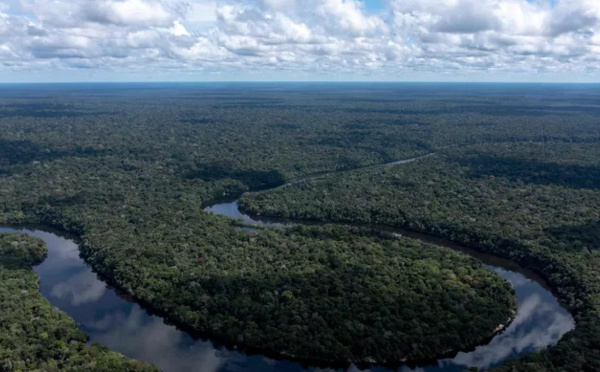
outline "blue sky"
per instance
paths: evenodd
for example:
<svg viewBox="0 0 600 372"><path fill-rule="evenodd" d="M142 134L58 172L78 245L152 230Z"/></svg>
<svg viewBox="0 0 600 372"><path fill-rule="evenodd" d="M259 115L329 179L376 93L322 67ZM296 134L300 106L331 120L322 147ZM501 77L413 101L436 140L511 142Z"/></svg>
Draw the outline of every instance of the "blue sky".
<svg viewBox="0 0 600 372"><path fill-rule="evenodd" d="M0 82L77 81L220 81L224 80L263 81L282 80L365 81L561 81L600 82L600 1L594 0L222 0L5 0L0 3Z"/></svg>
<svg viewBox="0 0 600 372"><path fill-rule="evenodd" d="M380 12L386 8L386 5L383 0L364 0L365 6L368 11L372 13Z"/></svg>

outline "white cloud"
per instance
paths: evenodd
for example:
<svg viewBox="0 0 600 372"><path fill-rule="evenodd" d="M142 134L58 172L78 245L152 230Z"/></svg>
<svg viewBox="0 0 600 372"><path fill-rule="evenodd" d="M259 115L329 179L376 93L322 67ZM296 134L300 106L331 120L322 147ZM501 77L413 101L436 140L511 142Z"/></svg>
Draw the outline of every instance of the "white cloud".
<svg viewBox="0 0 600 372"><path fill-rule="evenodd" d="M411 76L419 73L446 74L453 71L466 76L483 72L532 74L543 73L581 73L598 77L600 68L600 2L593 0L530 1L526 0L387 0L387 11L370 12L361 0L144 0L103 0L87 1L65 0L11 0L0 8L0 72L22 68L30 69L43 68L50 62L54 69L77 67L128 70L138 70L141 64L145 70L180 70L241 73L249 71L296 71L308 74L394 77Z"/></svg>
<svg viewBox="0 0 600 372"><path fill-rule="evenodd" d="M84 4L81 9L87 20L95 22L113 24L123 26L152 26L167 27L173 23L179 16L184 14L186 10L186 3L175 4L171 9L161 2L142 0L126 0L122 1L106 0L95 0Z"/></svg>
<svg viewBox="0 0 600 372"><path fill-rule="evenodd" d="M276 11L285 12L296 11L299 4L297 0L260 0L260 5L262 5L263 9L267 9Z"/></svg>
<svg viewBox="0 0 600 372"><path fill-rule="evenodd" d="M178 21L176 21L173 24L172 28L171 26L171 33L175 36L190 36L190 34L186 28Z"/></svg>
<svg viewBox="0 0 600 372"><path fill-rule="evenodd" d="M189 4L183 1L171 2L152 0L102 0L86 1L64 0L23 0L22 5L23 10L30 12L38 21L48 25L67 28L72 27L80 27L85 24L89 27L94 27L94 23L105 25L114 25L128 27L151 27L155 26L164 27L168 26L181 17L189 10Z"/></svg>
<svg viewBox="0 0 600 372"><path fill-rule="evenodd" d="M200 2L195 2L191 3L191 7L187 13L185 18L187 22L194 23L209 23L217 21L217 2L206 2L202 1Z"/></svg>
<svg viewBox="0 0 600 372"><path fill-rule="evenodd" d="M385 34L387 27L383 20L376 16L367 16L361 7L361 3L356 0L322 0L317 8L317 12L323 19L331 21L331 24L339 24L343 30L357 34L361 34L378 31Z"/></svg>

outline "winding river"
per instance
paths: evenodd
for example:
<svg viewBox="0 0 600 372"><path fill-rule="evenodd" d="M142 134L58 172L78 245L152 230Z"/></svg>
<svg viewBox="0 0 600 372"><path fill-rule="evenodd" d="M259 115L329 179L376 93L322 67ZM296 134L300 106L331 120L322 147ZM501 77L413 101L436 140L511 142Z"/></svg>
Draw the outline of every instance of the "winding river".
<svg viewBox="0 0 600 372"><path fill-rule="evenodd" d="M48 258L34 270L40 275L41 293L55 306L71 316L90 337L90 342L97 342L129 357L153 363L166 372L199 372L278 371L291 372L329 370L282 360L275 360L259 355L247 355L238 351L216 346L209 341L196 339L160 318L147 312L137 304L106 285L79 256L78 247L74 238L44 229L28 229L0 228L0 232L13 232L18 231L43 239L48 247ZM509 358L555 344L567 332L575 327L573 317L562 307L540 278L533 273L520 268L510 261L469 250L443 240L396 229L396 233L465 252L477 258L512 284L517 293L518 311L516 318L503 332L493 337L489 343L469 352L460 352L454 358L442 359L429 366L412 368L408 366L401 366L397 371L462 371L467 367L475 366L484 369L490 368ZM243 214L239 209L236 201L209 206L206 211L240 220L247 224L259 226L282 225L277 222L259 221ZM383 372L387 369L374 366L371 371ZM360 371L354 365L347 371ZM250 227L244 228L250 231L255 230Z"/></svg>

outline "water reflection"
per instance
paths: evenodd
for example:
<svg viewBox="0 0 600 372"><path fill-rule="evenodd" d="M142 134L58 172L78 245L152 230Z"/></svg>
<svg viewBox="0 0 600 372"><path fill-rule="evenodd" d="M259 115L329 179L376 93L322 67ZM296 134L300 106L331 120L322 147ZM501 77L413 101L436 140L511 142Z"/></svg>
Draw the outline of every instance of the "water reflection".
<svg viewBox="0 0 600 372"><path fill-rule="evenodd" d="M34 270L41 276L41 292L53 304L71 316L91 337L91 342L97 342L130 357L151 362L167 372L199 371L206 372L271 371L299 372L304 371L330 371L322 368L305 368L297 363L269 359L262 356L248 356L237 351L214 347L211 342L194 339L172 326L165 324L162 319L148 314L136 304L128 302L105 285L78 256L78 248L74 242L50 233L40 231L22 230L28 234L39 237L46 241L49 251L48 259ZM488 344L468 353L459 353L455 358L439 361L438 365L415 369L401 367L397 371L463 371L465 367L476 366L482 368L492 367L509 357L556 343L564 333L573 328L574 324L572 317L561 307L551 293L535 282L520 273L496 267L492 267L515 287L519 303L519 309L517 317L504 333L497 336ZM371 371L387 371L383 368L374 367ZM347 371L360 371L354 366L350 366ZM16 231L12 229L0 229L0 231Z"/></svg>
<svg viewBox="0 0 600 372"><path fill-rule="evenodd" d="M174 327L165 325L160 318L149 318L143 310L133 305L128 313L120 312L104 314L104 317L97 322L89 325L93 330L96 341L137 359L153 361L156 365L163 369L176 372L193 371L217 372L221 367L224 361L216 354L218 353L209 343L195 342Z"/></svg>
<svg viewBox="0 0 600 372"><path fill-rule="evenodd" d="M535 351L547 346L556 344L561 337L575 326L574 321L570 314L560 307L558 303L551 293L545 290L540 291L539 284L530 280L518 273L492 267L497 272L512 284L516 291L519 304L516 318L504 332L494 338L489 344L482 346L471 352L458 354L454 359L441 361L439 365L443 367L447 366L456 365L467 367L475 366L483 369L496 366L502 361L522 353Z"/></svg>
<svg viewBox="0 0 600 372"><path fill-rule="evenodd" d="M220 215L227 216L234 219L238 220L247 224L256 225L278 227L288 226L283 223L271 222L259 221L254 219L247 215L240 212L238 202L234 200L234 202L218 204L205 208L204 211L212 213L216 215Z"/></svg>
<svg viewBox="0 0 600 372"><path fill-rule="evenodd" d="M98 280L93 272L89 271L85 271L72 276L65 281L58 283L52 287L51 296L57 298L70 301L71 305L76 306L90 302L94 302L101 298L105 294L106 286Z"/></svg>

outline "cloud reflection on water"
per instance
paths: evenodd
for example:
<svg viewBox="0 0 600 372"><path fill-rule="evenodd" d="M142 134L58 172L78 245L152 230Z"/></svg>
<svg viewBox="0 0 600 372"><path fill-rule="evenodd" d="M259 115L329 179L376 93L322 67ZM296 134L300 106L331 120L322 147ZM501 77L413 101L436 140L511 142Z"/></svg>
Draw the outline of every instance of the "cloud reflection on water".
<svg viewBox="0 0 600 372"><path fill-rule="evenodd" d="M98 280L96 274L90 271L85 271L72 276L68 280L56 284L52 287L51 294L53 296L62 299L70 299L71 305L76 306L83 304L98 301L104 294L107 286L102 282Z"/></svg>
<svg viewBox="0 0 600 372"><path fill-rule="evenodd" d="M115 314L107 314L100 320L94 324L88 324L89 328L96 329L92 341L108 346L126 355L142 360L150 361L162 369L175 372L217 372L224 361L220 358L217 351L207 342L195 342L174 327L166 325L160 318L150 317L139 306L133 306L128 314L120 312Z"/></svg>
<svg viewBox="0 0 600 372"><path fill-rule="evenodd" d="M479 347L475 351L467 353L460 353L450 362L468 367L489 368L510 357L526 351L533 351L546 346L556 344L563 335L574 327L574 321L570 315L555 311L553 307L542 302L540 296L533 294L524 300L519 308L517 316L511 325L501 334L496 337L487 345ZM538 324L535 328L529 324L533 321Z"/></svg>

